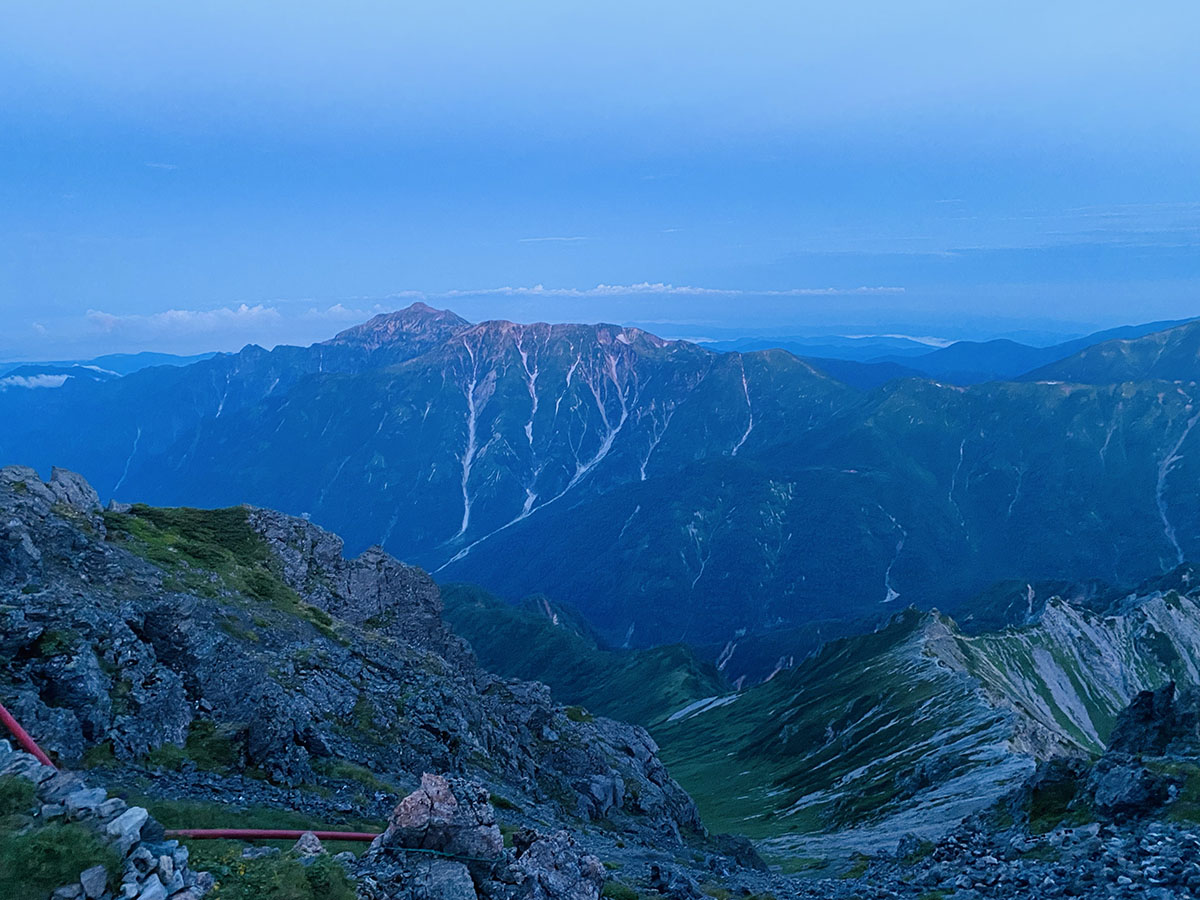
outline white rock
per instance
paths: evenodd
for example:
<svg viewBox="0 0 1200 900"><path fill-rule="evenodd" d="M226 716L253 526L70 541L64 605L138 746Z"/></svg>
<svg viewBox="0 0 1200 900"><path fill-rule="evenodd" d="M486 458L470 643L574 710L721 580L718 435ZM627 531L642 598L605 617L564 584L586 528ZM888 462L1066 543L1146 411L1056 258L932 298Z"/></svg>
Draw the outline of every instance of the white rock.
<svg viewBox="0 0 1200 900"><path fill-rule="evenodd" d="M81 873L80 882L85 896L91 900L95 900L104 894L107 886L108 874L104 866L98 865L90 868Z"/></svg>
<svg viewBox="0 0 1200 900"><path fill-rule="evenodd" d="M151 877L143 888L140 894L137 895L137 900L166 900L168 894L166 888L160 880L156 877Z"/></svg>
<svg viewBox="0 0 1200 900"><path fill-rule="evenodd" d="M131 807L107 825L106 832L115 839L122 854L126 853L133 844L140 840L141 829L149 817L146 809L139 807Z"/></svg>
<svg viewBox="0 0 1200 900"><path fill-rule="evenodd" d="M107 798L107 792L102 788L91 788L75 791L65 797L63 804L72 815L77 815L84 811L90 811L99 807Z"/></svg>

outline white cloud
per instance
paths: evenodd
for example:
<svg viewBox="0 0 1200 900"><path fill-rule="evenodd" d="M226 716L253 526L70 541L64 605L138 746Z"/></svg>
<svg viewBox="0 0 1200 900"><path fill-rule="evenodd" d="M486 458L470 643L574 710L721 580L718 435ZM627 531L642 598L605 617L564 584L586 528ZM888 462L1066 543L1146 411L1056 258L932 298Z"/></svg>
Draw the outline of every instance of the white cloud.
<svg viewBox="0 0 1200 900"><path fill-rule="evenodd" d="M282 316L275 307L258 304L252 306L242 304L236 307L222 307L206 310L172 309L146 315L134 314L116 315L97 310L87 311L87 320L95 330L108 334L118 333L127 335L152 336L156 335L173 337L224 332L232 326L271 325L279 322Z"/></svg>
<svg viewBox="0 0 1200 900"><path fill-rule="evenodd" d="M62 386L71 376L64 374L41 374L29 376L20 376L16 375L0 378L0 391L5 391L11 388L24 388L28 389L45 388L57 388Z"/></svg>
<svg viewBox="0 0 1200 900"><path fill-rule="evenodd" d="M524 322L532 316L546 316L574 321L625 320L620 308L629 301L646 301L653 307L655 299L684 301L689 308L743 298L748 302L785 298L823 298L903 294L904 288L884 286L787 288L768 290L708 287L645 281L626 284L600 283L590 287L552 287L542 284L434 291L403 290L383 297L348 297L338 301L318 301L311 297L279 298L206 309L174 308L155 312L129 313L90 309L86 315L28 322L28 345L9 352L13 359L84 359L104 353L149 350L185 354L209 351L235 351L249 343L271 348L281 343L304 345L327 339L342 329L419 300L454 309L472 319L513 318Z"/></svg>
<svg viewBox="0 0 1200 900"><path fill-rule="evenodd" d="M457 289L427 296L451 298L488 295L577 298L641 295L733 297L835 296L844 295L897 294L904 293L904 287L885 286L847 288L800 288L765 290L710 288L663 283L642 282L628 285L610 285L601 283L589 289L566 288L548 288L540 284L529 287L510 286L472 290Z"/></svg>
<svg viewBox="0 0 1200 900"><path fill-rule="evenodd" d="M364 321L374 315L386 309L377 303L369 308L359 308L349 307L339 302L325 308L311 307L302 314L304 318L315 320L335 322L351 322L356 323Z"/></svg>
<svg viewBox="0 0 1200 900"><path fill-rule="evenodd" d="M871 333L841 335L844 337L854 339L885 338L902 339L941 348L952 345L955 341L951 339L925 335L914 335L898 333L881 334Z"/></svg>
<svg viewBox="0 0 1200 900"><path fill-rule="evenodd" d="M50 329L40 332L45 343L60 349L40 352L35 358L80 358L101 353L152 350L185 354L216 350L233 351L251 343L269 347L282 343L306 345L329 337L346 326L361 322L380 312L394 308L395 303L357 302L349 301L320 304L309 297L230 305L207 309L174 308L152 313L115 313L91 308L82 318L56 321Z"/></svg>

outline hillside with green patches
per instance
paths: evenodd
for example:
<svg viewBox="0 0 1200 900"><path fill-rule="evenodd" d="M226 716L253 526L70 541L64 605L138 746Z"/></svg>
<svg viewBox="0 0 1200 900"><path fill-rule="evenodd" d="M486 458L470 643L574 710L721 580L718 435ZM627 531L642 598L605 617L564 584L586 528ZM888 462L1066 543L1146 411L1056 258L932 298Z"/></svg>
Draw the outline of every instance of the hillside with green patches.
<svg viewBox="0 0 1200 900"><path fill-rule="evenodd" d="M746 833L778 850L795 849L791 835L803 836L873 823L872 833L858 835L862 846L891 844L907 831L936 831L943 816L961 817L998 792L1014 785L1032 766L1009 751L1007 715L985 701L971 679L941 663L928 649L950 627L941 618L909 610L875 633L831 642L818 654L767 683L682 714L656 732L667 765L690 790L711 827Z"/></svg>
<svg viewBox="0 0 1200 900"><path fill-rule="evenodd" d="M467 639L484 667L504 676L547 683L559 702L584 706L591 712L653 728L677 710L700 699L725 693L731 688L713 665L700 661L688 646L676 644L643 650L604 650L582 622L570 620L571 610L552 607L545 598L530 598L518 607L504 602L472 585L453 584L442 586L445 617L455 632Z"/></svg>
<svg viewBox="0 0 1200 900"><path fill-rule="evenodd" d="M1171 591L1141 598L1121 611L1100 612L1075 606L1060 599L1051 600L1034 626L975 636L956 635L957 660L948 647L943 655L948 664L958 664L988 692L994 703L1013 709L1025 726L1013 745L1042 759L1056 751L1102 752L1116 715L1138 691L1159 688L1163 683L1200 684L1200 600Z"/></svg>
<svg viewBox="0 0 1200 900"><path fill-rule="evenodd" d="M1196 596L1167 591L1126 600L1117 608L1097 612L1052 599L1034 624L977 635L964 634L944 615L908 610L874 633L833 641L815 655L764 684L685 710L656 731L665 760L681 783L692 792L709 826L747 833L779 852L822 854L832 845L887 846L905 833L936 834L971 811L983 808L1015 786L1042 759L1061 754L1084 755L1101 751L1116 715L1139 690L1156 688L1168 681L1200 683L1200 604Z"/></svg>

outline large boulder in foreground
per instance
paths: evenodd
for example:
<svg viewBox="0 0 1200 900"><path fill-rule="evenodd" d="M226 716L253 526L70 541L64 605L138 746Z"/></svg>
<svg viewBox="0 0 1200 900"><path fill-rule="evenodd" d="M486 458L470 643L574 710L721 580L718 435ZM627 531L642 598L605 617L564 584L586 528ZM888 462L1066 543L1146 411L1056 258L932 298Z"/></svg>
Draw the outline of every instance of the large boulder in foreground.
<svg viewBox="0 0 1200 900"><path fill-rule="evenodd" d="M402 799L391 816L387 830L376 840L381 846L425 850L468 859L472 862L494 864L501 860L503 853L503 840L487 790L479 784L434 774L423 774L420 789Z"/></svg>
<svg viewBox="0 0 1200 900"><path fill-rule="evenodd" d="M524 900L595 900L600 894L605 877L605 868L598 858L582 851L568 832L560 831L548 836L537 836L517 859L511 868L520 876L514 897Z"/></svg>
<svg viewBox="0 0 1200 900"><path fill-rule="evenodd" d="M425 773L420 788L399 801L385 832L379 836L359 865L359 892L367 900L598 900L606 873L600 859L583 851L566 830L546 836L526 829L514 835L515 849L506 849L486 789L477 783Z"/></svg>
<svg viewBox="0 0 1200 900"><path fill-rule="evenodd" d="M1189 688L1177 694L1175 682L1171 682L1154 691L1143 691L1136 695L1127 708L1120 713L1113 728L1108 745L1109 752L1151 756L1174 756L1189 757L1200 756L1200 688Z"/></svg>

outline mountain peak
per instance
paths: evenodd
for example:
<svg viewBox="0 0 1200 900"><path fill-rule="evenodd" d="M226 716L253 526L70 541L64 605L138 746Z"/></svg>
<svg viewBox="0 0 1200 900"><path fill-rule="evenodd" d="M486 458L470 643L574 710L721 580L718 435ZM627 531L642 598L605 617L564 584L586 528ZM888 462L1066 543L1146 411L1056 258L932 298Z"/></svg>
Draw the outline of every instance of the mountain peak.
<svg viewBox="0 0 1200 900"><path fill-rule="evenodd" d="M400 341L416 340L433 344L447 339L472 324L450 310L436 309L421 301L417 301L402 309L377 315L366 322L342 331L326 343L335 344L357 344L373 350Z"/></svg>

